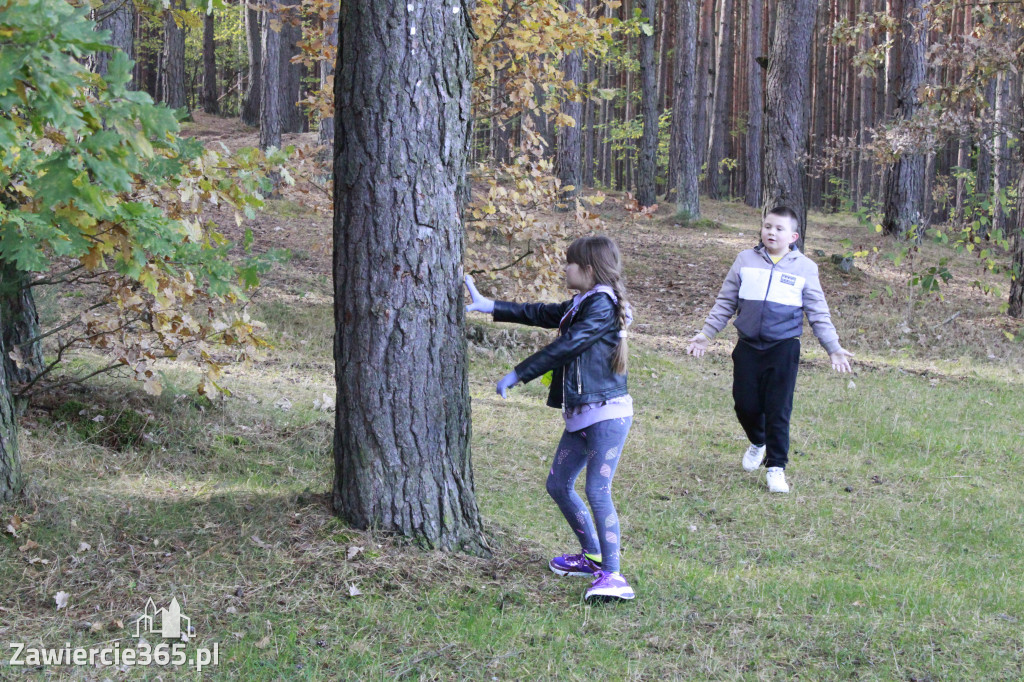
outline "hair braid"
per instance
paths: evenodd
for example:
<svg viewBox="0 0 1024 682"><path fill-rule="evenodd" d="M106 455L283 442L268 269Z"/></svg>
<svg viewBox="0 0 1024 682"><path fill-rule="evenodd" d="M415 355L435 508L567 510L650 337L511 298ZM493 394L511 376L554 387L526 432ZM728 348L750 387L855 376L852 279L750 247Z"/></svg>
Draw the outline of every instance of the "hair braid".
<svg viewBox="0 0 1024 682"><path fill-rule="evenodd" d="M616 295L619 326L620 332L626 332L630 305L626 297L625 284L620 276L613 282L612 287ZM620 335L619 342L613 354L612 361L612 370L618 374L626 374L628 367L628 344L626 335Z"/></svg>

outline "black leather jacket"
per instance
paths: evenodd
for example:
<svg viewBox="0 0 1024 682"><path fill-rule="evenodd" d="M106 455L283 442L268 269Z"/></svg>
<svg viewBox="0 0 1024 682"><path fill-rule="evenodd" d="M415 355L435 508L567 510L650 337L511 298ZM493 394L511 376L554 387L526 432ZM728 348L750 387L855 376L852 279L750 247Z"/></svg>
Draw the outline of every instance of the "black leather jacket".
<svg viewBox="0 0 1024 682"><path fill-rule="evenodd" d="M551 408L574 407L589 403L601 402L627 394L627 374L615 374L611 367L611 358L619 342L619 324L616 305L607 293L595 293L584 299L577 311L562 322L562 318L572 305L572 300L557 304L521 304L496 300L492 319L501 322L512 322L547 328L559 328L558 338L517 365L515 371L521 381L527 383L551 370L553 374L547 402Z"/></svg>

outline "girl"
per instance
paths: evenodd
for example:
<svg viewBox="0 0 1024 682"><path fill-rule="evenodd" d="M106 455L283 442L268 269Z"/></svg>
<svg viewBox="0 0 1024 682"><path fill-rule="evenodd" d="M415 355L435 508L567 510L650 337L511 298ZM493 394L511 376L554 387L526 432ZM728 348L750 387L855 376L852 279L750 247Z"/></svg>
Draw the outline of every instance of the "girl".
<svg viewBox="0 0 1024 682"><path fill-rule="evenodd" d="M557 339L520 363L497 383L497 393L505 399L509 388L552 372L547 405L562 409L565 426L547 481L547 489L578 538L582 552L554 557L548 565L555 574L595 578L584 596L632 599L636 595L619 570L620 523L610 495L612 480L633 418L632 402L627 390L627 327L632 321L631 308L626 299L619 249L609 237L597 236L576 239L566 253L565 279L568 287L579 292L571 300L558 304L521 304L487 299L479 293L468 275L465 280L473 301L465 310L492 313L495 321L512 322L560 330ZM584 466L587 470L585 491L593 513L592 517L573 486Z"/></svg>

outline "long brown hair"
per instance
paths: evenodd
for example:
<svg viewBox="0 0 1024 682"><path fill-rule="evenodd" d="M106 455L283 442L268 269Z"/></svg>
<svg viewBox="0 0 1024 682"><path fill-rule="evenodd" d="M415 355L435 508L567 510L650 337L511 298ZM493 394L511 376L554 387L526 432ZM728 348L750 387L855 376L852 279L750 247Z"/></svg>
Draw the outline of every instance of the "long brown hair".
<svg viewBox="0 0 1024 682"><path fill-rule="evenodd" d="M626 331L630 310L622 268L621 254L615 242L607 236L598 235L579 238L572 242L567 250L566 257L567 262L575 264L584 269L588 269L594 278L596 284L601 284L611 287L615 293L620 332ZM618 374L625 374L628 366L628 345L625 334L620 334L619 342L611 358L613 371Z"/></svg>

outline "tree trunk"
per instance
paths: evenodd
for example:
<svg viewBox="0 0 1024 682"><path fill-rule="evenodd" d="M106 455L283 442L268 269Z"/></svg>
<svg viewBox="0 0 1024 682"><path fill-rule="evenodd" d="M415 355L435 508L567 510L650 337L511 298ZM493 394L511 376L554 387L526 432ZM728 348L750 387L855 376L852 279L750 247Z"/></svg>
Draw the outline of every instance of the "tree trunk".
<svg viewBox="0 0 1024 682"><path fill-rule="evenodd" d="M18 443L18 429L16 413L10 382L5 371L0 371L0 502L8 502L20 491L22 483ZM5 342L6 332L12 325L8 305L0 305L0 327L4 332L0 337L0 355L7 360L9 350ZM0 285L8 283L7 277L0 273Z"/></svg>
<svg viewBox="0 0 1024 682"><path fill-rule="evenodd" d="M97 22L98 29L112 32L108 43L126 53L129 58L134 59L136 54L134 49L137 14L133 3L120 0L109 0L100 7L94 10L92 16ZM106 77L109 59L112 55L106 52L95 52L90 58L90 67L95 73Z"/></svg>
<svg viewBox="0 0 1024 682"><path fill-rule="evenodd" d="M1016 222L1013 237L1013 251L1011 271L1011 284L1008 302L1008 315L1015 318L1024 317L1024 210L1016 210ZM1018 178L1017 191L1017 197L1024 197L1024 172ZM1024 97L1020 103L1024 105Z"/></svg>
<svg viewBox="0 0 1024 682"><path fill-rule="evenodd" d="M581 164L582 146L583 107L580 101L567 101L562 104L561 111L575 120L575 126L560 126L557 139L557 173L563 188L572 187L562 195L568 199L579 195L583 181ZM579 87L582 83L582 54L579 49L566 53L563 62L564 78ZM565 6L568 11L579 12L583 9L579 0L566 0Z"/></svg>
<svg viewBox="0 0 1024 682"><path fill-rule="evenodd" d="M40 341L36 340L40 334L38 316L31 288L27 287L26 275L10 264L0 261L0 307L4 312L3 324L0 329L5 349L0 366L8 380L8 387L13 391L18 385L32 381L42 370L44 366ZM12 352L19 358L16 362L11 356Z"/></svg>
<svg viewBox="0 0 1024 682"><path fill-rule="evenodd" d="M709 85L709 77L713 71L714 53L714 33L713 29L715 0L702 0L702 11L700 21L700 37L697 67L696 97L695 106L696 132L695 140L697 145L699 165L703 165L706 160L708 145L708 116L711 103L711 89Z"/></svg>
<svg viewBox="0 0 1024 682"><path fill-rule="evenodd" d="M1005 236L1009 234L1008 215L1003 202L1007 199L1007 190L1010 184L1011 153L1009 144L1011 137L1009 130L1011 126L1012 87L1011 74L1005 71L998 75L995 102L995 144L992 198L992 232Z"/></svg>
<svg viewBox="0 0 1024 682"><path fill-rule="evenodd" d="M204 112L208 114L219 114L219 109L216 70L216 49L214 37L214 18L212 10L204 14L203 53L203 76L202 107Z"/></svg>
<svg viewBox="0 0 1024 682"><path fill-rule="evenodd" d="M281 97L274 94L280 93L281 71L280 49L281 41L281 33L275 29L273 25L279 15L279 4L277 0L266 0L266 10L261 20L262 27L261 38L262 47L261 64L262 91L268 95L261 98L259 144L261 149L280 148L282 128Z"/></svg>
<svg viewBox="0 0 1024 682"><path fill-rule="evenodd" d="M925 225L926 217L923 212L925 169L925 155L919 152L902 153L889 170L883 199L884 203L883 232L900 240L912 239L920 241ZM926 16L928 0L904 0L898 37L899 50L897 95L894 116L897 120L909 120L917 111L920 105L918 92L925 79L926 63L927 31Z"/></svg>
<svg viewBox="0 0 1024 682"><path fill-rule="evenodd" d="M728 107L729 89L732 79L732 61L733 45L732 38L733 0L720 0L718 42L715 61L714 82L708 145L706 176L706 191L709 196L716 199L722 198L727 192L722 175L721 163L726 157L726 145L729 134Z"/></svg>
<svg viewBox="0 0 1024 682"><path fill-rule="evenodd" d="M164 41L162 71L162 99L171 109L179 109L187 107L185 84L185 32L183 27L177 25L174 15L174 11L184 11L184 0L172 1L169 8L164 11Z"/></svg>
<svg viewBox="0 0 1024 682"><path fill-rule="evenodd" d="M256 127L260 122L262 84L262 50L261 13L257 10L249 7L248 3L243 2L242 9L244 16L248 62L248 81L241 109L241 120L246 125Z"/></svg>
<svg viewBox="0 0 1024 682"><path fill-rule="evenodd" d="M700 171L698 158L696 134L697 130L694 113L699 99L695 86L698 80L696 72L697 52L697 0L680 0L678 7L675 47L674 90L674 112L673 119L677 141L678 162L677 213L682 219L691 220L699 217L698 175Z"/></svg>
<svg viewBox="0 0 1024 682"><path fill-rule="evenodd" d="M471 54L469 17L442 3L422 5L410 12L404 0L351 0L340 7L338 64L335 86L336 128L334 247L336 403L334 511L356 527L403 533L426 547L488 553L474 492L470 452L470 414L462 279L463 235L460 206L468 191L465 174L471 123Z"/></svg>
<svg viewBox="0 0 1024 682"><path fill-rule="evenodd" d="M642 31L639 37L643 131L640 146L637 174L637 201L641 207L651 206L657 202L655 181L659 123L657 79L658 75L655 64L655 34L657 0L642 0L641 6L644 18L651 28L651 36Z"/></svg>
<svg viewBox="0 0 1024 682"><path fill-rule="evenodd" d="M747 143L745 163L746 171L745 202L748 206L760 207L762 202L762 134L764 103L763 84L763 68L757 60L762 59L762 33L763 27L762 0L749 0L747 78L749 103L748 108Z"/></svg>
<svg viewBox="0 0 1024 682"><path fill-rule="evenodd" d="M776 18L776 31L770 53L767 81L765 132L766 147L764 169L764 213L782 204L794 210L799 218L800 238L797 246L802 250L805 242L807 225L807 209L805 198L806 173L802 159L806 144L806 125L803 103L808 94L810 58L817 0L795 0L779 3Z"/></svg>
<svg viewBox="0 0 1024 682"><path fill-rule="evenodd" d="M304 96L303 89L304 65L290 61L300 52L297 44L301 39L301 26L293 25L292 21L285 21L279 35L279 57L281 62L279 88L280 100L281 131L285 133L299 133L308 131L308 120L303 109L298 103ZM299 0L277 0L277 6L282 16L295 19L300 11Z"/></svg>

